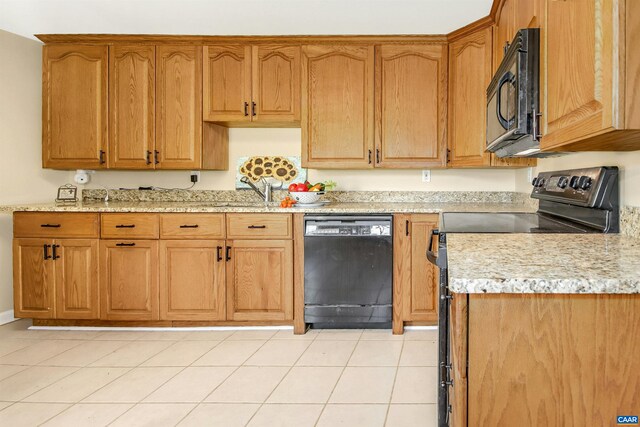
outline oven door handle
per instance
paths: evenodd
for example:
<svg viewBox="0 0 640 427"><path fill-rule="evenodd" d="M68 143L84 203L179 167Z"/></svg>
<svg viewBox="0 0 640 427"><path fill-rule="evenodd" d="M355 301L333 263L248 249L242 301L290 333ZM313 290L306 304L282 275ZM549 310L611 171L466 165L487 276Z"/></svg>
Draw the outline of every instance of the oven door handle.
<svg viewBox="0 0 640 427"><path fill-rule="evenodd" d="M438 256L434 253L433 248L433 237L438 235L439 237L440 233L438 229L433 229L430 237L429 246L426 255L428 260L434 265L439 266L438 263Z"/></svg>

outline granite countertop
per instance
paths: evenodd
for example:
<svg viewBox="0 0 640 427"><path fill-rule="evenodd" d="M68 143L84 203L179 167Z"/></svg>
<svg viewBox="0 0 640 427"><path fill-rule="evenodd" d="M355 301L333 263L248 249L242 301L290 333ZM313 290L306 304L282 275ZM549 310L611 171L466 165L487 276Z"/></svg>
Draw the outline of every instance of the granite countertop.
<svg viewBox="0 0 640 427"><path fill-rule="evenodd" d="M333 202L323 207L317 208L280 208L278 203L274 203L267 206L261 202L217 201L178 202L168 201L123 201L105 202L88 201L70 205L60 205L53 203L29 204L6 206L0 207L0 211L9 212L19 211L62 212L156 212L160 213L181 212L279 212L294 213L298 212L323 214L324 213L439 213L444 211L461 212L531 212L536 210L530 205L519 203L451 203L423 202L419 203L393 202L384 203L376 202L353 202L349 203Z"/></svg>
<svg viewBox="0 0 640 427"><path fill-rule="evenodd" d="M450 290L455 293L501 293L624 294L640 293L640 239L616 234L474 234L453 234L447 236L447 246Z"/></svg>

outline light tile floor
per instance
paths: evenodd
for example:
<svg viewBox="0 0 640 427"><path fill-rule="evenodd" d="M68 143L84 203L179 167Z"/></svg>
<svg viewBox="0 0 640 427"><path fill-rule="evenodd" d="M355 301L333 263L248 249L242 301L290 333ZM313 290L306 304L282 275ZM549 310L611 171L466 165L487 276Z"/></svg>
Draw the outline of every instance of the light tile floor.
<svg viewBox="0 0 640 427"><path fill-rule="evenodd" d="M389 331L369 330L333 330L313 331L298 337L289 330L139 332L61 331L27 330L31 322L24 320L0 326L0 426L214 426L352 426L436 426L437 354L437 331L407 331L404 336L393 336Z"/></svg>

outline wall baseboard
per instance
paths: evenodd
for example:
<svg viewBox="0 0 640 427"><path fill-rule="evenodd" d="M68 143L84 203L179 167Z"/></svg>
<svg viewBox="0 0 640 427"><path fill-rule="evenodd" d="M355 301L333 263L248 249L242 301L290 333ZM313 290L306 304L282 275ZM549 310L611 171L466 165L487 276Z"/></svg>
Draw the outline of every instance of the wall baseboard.
<svg viewBox="0 0 640 427"><path fill-rule="evenodd" d="M13 310L9 310L2 312L0 312L0 325L3 325L19 319L15 318L14 317L14 310L12 309Z"/></svg>

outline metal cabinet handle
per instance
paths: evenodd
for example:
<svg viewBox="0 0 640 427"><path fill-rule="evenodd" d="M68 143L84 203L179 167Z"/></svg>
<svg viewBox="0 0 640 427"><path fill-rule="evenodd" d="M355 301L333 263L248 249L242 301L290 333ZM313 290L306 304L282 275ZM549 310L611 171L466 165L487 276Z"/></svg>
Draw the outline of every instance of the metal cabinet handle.
<svg viewBox="0 0 640 427"><path fill-rule="evenodd" d="M158 150L154 150L154 162L156 165L159 164L159 152Z"/></svg>
<svg viewBox="0 0 640 427"><path fill-rule="evenodd" d="M249 105L248 102L244 102L244 116L248 116L249 115L248 108Z"/></svg>
<svg viewBox="0 0 640 427"><path fill-rule="evenodd" d="M378 149L376 149L376 163L379 164L380 162L380 150Z"/></svg>
<svg viewBox="0 0 640 427"><path fill-rule="evenodd" d="M217 246L216 249L216 260L219 261L217 262L222 261L222 256L221 252L222 250L222 246Z"/></svg>
<svg viewBox="0 0 640 427"><path fill-rule="evenodd" d="M249 224L248 229L265 229L268 227L265 225L250 225Z"/></svg>
<svg viewBox="0 0 640 427"><path fill-rule="evenodd" d="M231 253L230 255L231 248L230 246L226 246L226 250L225 255L226 261L232 260L231 259Z"/></svg>
<svg viewBox="0 0 640 427"><path fill-rule="evenodd" d="M48 253L48 247L51 245L44 244L43 247L44 251L43 259L46 260L50 259L51 257Z"/></svg>
<svg viewBox="0 0 640 427"><path fill-rule="evenodd" d="M116 228L135 228L135 225L133 224L119 224L114 227Z"/></svg>
<svg viewBox="0 0 640 427"><path fill-rule="evenodd" d="M61 246L60 245L54 244L52 246L52 259L55 260L60 258L60 257L57 253L57 248Z"/></svg>
<svg viewBox="0 0 640 427"><path fill-rule="evenodd" d="M368 164L371 164L372 162L372 150L368 150Z"/></svg>
<svg viewBox="0 0 640 427"><path fill-rule="evenodd" d="M189 228L198 228L199 226L198 224L188 225L184 224L186 225L181 225L178 227L182 229Z"/></svg>
<svg viewBox="0 0 640 427"><path fill-rule="evenodd" d="M149 165L152 163L151 160L151 156L152 152L148 150L146 155L146 164Z"/></svg>
<svg viewBox="0 0 640 427"><path fill-rule="evenodd" d="M251 107L252 116L256 116L256 103L254 102L252 102L252 109Z"/></svg>
<svg viewBox="0 0 640 427"><path fill-rule="evenodd" d="M406 220L406 225L405 223L406 227L405 234L407 236L409 236L410 232L409 234L409 220Z"/></svg>
<svg viewBox="0 0 640 427"><path fill-rule="evenodd" d="M40 226L43 228L60 228L61 226L61 224L41 224Z"/></svg>
<svg viewBox="0 0 640 427"><path fill-rule="evenodd" d="M136 245L135 243L116 243L116 246L121 247L132 247Z"/></svg>
<svg viewBox="0 0 640 427"><path fill-rule="evenodd" d="M100 164L104 164L105 162L105 152L104 150L100 150L99 155L99 162Z"/></svg>

